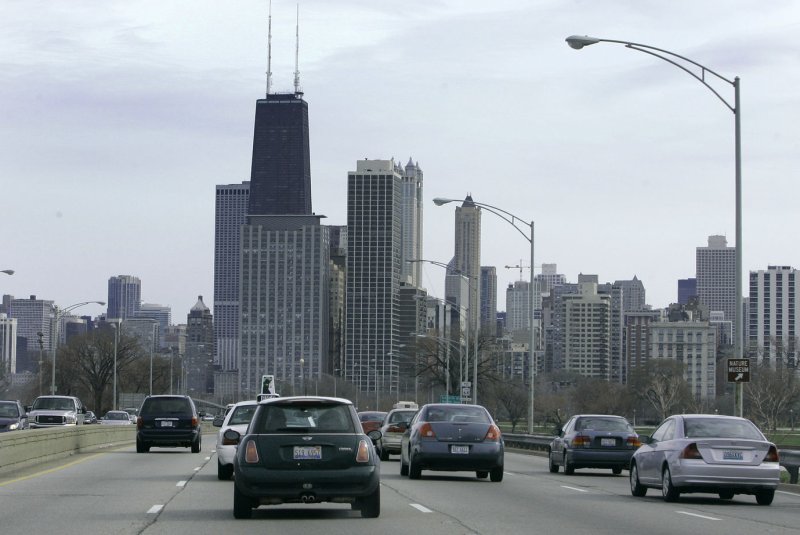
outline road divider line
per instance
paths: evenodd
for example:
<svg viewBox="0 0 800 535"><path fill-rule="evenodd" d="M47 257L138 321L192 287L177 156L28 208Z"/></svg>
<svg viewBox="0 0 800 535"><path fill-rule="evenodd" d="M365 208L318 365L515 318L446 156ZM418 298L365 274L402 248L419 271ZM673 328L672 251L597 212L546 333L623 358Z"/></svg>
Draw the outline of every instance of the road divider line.
<svg viewBox="0 0 800 535"><path fill-rule="evenodd" d="M784 491L777 490L776 492L782 494L784 494L792 496L800 497L800 494Z"/></svg>
<svg viewBox="0 0 800 535"><path fill-rule="evenodd" d="M181 481L179 481L176 486L179 487L184 487L187 483L187 481L183 480Z"/></svg>
<svg viewBox="0 0 800 535"><path fill-rule="evenodd" d="M0 483L0 487L6 486L16 482L24 481L30 479L62 470L69 467L76 465L105 454L105 452L89 455L90 456L66 464L32 474L27 476L23 476Z"/></svg>
<svg viewBox="0 0 800 535"><path fill-rule="evenodd" d="M198 471L201 470L201 467L196 467L195 466L194 471Z"/></svg>
<svg viewBox="0 0 800 535"><path fill-rule="evenodd" d="M153 505L147 512L147 514L156 514L160 512L163 508L165 506L161 505Z"/></svg>
<svg viewBox="0 0 800 535"><path fill-rule="evenodd" d="M676 513L685 515L704 519L709 520L717 521L721 520L720 518L712 517L684 511L676 511Z"/></svg>
<svg viewBox="0 0 800 535"><path fill-rule="evenodd" d="M211 459L210 455L209 457L205 457L205 461L209 461Z"/></svg>
<svg viewBox="0 0 800 535"><path fill-rule="evenodd" d="M410 506L418 510L423 513L432 513L433 511L424 506L423 506L419 504L411 503Z"/></svg>
<svg viewBox="0 0 800 535"><path fill-rule="evenodd" d="M588 492L588 490L574 487L563 485L560 487L564 488L581 492Z"/></svg>

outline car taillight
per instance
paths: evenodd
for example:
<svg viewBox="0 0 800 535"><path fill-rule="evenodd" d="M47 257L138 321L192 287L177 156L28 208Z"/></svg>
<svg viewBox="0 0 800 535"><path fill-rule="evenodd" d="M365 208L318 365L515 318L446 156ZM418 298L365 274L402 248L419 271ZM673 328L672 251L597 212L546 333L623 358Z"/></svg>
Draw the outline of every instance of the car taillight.
<svg viewBox="0 0 800 535"><path fill-rule="evenodd" d="M501 433L499 429L496 425L492 424L489 428L484 438L484 441L494 442L498 442L500 439Z"/></svg>
<svg viewBox="0 0 800 535"><path fill-rule="evenodd" d="M138 416L136 420L137 428L137 429L141 429L143 426L143 418L140 416Z"/></svg>
<svg viewBox="0 0 800 535"><path fill-rule="evenodd" d="M226 437L223 435L222 445L237 445L238 443L238 441L229 439Z"/></svg>
<svg viewBox="0 0 800 535"><path fill-rule="evenodd" d="M254 440L249 440L246 445L245 456L245 461L248 463L259 463L259 457L255 442Z"/></svg>
<svg viewBox="0 0 800 535"><path fill-rule="evenodd" d="M358 450L357 448L356 462L364 463L369 462L369 447L367 441L362 439L359 443Z"/></svg>
<svg viewBox="0 0 800 535"><path fill-rule="evenodd" d="M577 435L572 439L571 443L573 447L589 447L591 443L591 438L588 436L581 435Z"/></svg>
<svg viewBox="0 0 800 535"><path fill-rule="evenodd" d="M429 423L424 423L420 428L419 434L422 439L435 439L436 437L432 427Z"/></svg>
<svg viewBox="0 0 800 535"><path fill-rule="evenodd" d="M771 445L766 456L764 459L764 462L779 462L779 456L777 448L773 445L772 447Z"/></svg>
<svg viewBox="0 0 800 535"><path fill-rule="evenodd" d="M629 436L626 441L627 446L634 448L637 448L641 446L641 442L638 436Z"/></svg>
<svg viewBox="0 0 800 535"><path fill-rule="evenodd" d="M679 457L683 459L702 459L702 456L699 451L697 447L696 443L691 443L685 447L681 452Z"/></svg>
<svg viewBox="0 0 800 535"><path fill-rule="evenodd" d="M198 418L196 417L192 417L192 427L196 427L198 424Z"/></svg>

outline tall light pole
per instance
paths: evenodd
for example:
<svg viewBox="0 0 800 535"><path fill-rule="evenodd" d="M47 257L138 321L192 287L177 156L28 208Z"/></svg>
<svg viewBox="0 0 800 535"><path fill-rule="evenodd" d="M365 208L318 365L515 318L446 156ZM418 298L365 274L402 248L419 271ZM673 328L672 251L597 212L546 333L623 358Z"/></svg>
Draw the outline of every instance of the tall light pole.
<svg viewBox="0 0 800 535"><path fill-rule="evenodd" d="M150 357L149 382L149 395L152 396L153 394L153 360L155 341L155 333L157 322L153 319L151 326L152 327L151 332Z"/></svg>
<svg viewBox="0 0 800 535"><path fill-rule="evenodd" d="M534 264L534 221L528 222L505 210L495 206L473 200L473 204L483 208L510 224L530 244L530 263L531 267L530 274L529 303L530 316L529 351L530 360L529 371L529 379L530 383L529 396L528 432L532 435L534 424L534 400L535 388L534 384L536 372L536 329L537 325L534 307ZM438 206L453 202L459 202L455 198L434 198L433 202ZM477 358L474 365L474 374L477 380ZM522 225L530 230L528 234L518 225Z"/></svg>
<svg viewBox="0 0 800 535"><path fill-rule="evenodd" d="M625 41L573 35L565 39L572 49L581 49L586 46L602 42L621 44L628 48L654 56L671 64L687 73L706 87L734 114L735 160L735 231L736 235L735 266L736 305L735 320L734 358L743 358L743 353L742 268L743 247L742 240L742 220L741 123L740 80L738 76L731 80L700 64L683 56L666 50L643 44ZM732 105L724 98L706 81L706 73L734 87L734 100ZM743 384L738 381L735 385L735 414L741 417L743 413ZM679 63L676 59L685 63Z"/></svg>
<svg viewBox="0 0 800 535"><path fill-rule="evenodd" d="M306 395L305 383L304 372L304 362L305 362L304 358L300 358L299 360L301 371L301 390L303 391L303 395Z"/></svg>
<svg viewBox="0 0 800 535"><path fill-rule="evenodd" d="M60 319L69 312L77 308L90 304L96 304L104 306L106 302L100 301L86 301L67 306L59 311L57 306L55 308L54 323L54 334L55 334L52 346L53 350L51 386L51 395L55 395L56 391L56 383L55 379L56 375L56 361L57 349L59 342L59 335ZM12 275L14 270L6 270L11 272Z"/></svg>
<svg viewBox="0 0 800 535"><path fill-rule="evenodd" d="M115 323L111 323L111 325L114 329L114 347L113 370L113 379L112 410L117 410L117 359L118 343L119 331L121 327L121 322L117 322Z"/></svg>
<svg viewBox="0 0 800 535"><path fill-rule="evenodd" d="M12 269L6 269L4 270L0 270L0 273L4 273L10 276L11 275L12 275L16 272Z"/></svg>

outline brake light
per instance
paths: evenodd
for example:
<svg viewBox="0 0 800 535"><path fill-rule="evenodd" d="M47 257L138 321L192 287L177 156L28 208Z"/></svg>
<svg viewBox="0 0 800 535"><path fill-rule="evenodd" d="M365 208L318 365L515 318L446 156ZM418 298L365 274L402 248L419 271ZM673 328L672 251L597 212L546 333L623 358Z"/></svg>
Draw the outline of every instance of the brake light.
<svg viewBox="0 0 800 535"><path fill-rule="evenodd" d="M626 442L628 446L633 448L637 448L641 446L641 442L638 436L629 436L626 441Z"/></svg>
<svg viewBox="0 0 800 535"><path fill-rule="evenodd" d="M192 427L197 427L198 423L198 418L196 417L192 417Z"/></svg>
<svg viewBox="0 0 800 535"><path fill-rule="evenodd" d="M222 445L237 445L238 443L238 441L228 439L228 438L223 435Z"/></svg>
<svg viewBox="0 0 800 535"><path fill-rule="evenodd" d="M571 443L573 447L589 447L591 443L591 439L589 436L581 435L577 435L573 438Z"/></svg>
<svg viewBox="0 0 800 535"><path fill-rule="evenodd" d="M779 462L779 456L777 448L773 445L772 447L771 445L766 456L764 459L764 462Z"/></svg>
<svg viewBox="0 0 800 535"><path fill-rule="evenodd" d="M246 445L245 458L246 463L259 463L259 457L255 442L254 440L249 440Z"/></svg>
<svg viewBox="0 0 800 535"><path fill-rule="evenodd" d="M492 424L489 428L484 438L484 441L494 442L498 442L500 439L501 433L499 429L496 425Z"/></svg>
<svg viewBox="0 0 800 535"><path fill-rule="evenodd" d="M435 439L436 436L430 423L425 422L420 428L420 434L421 438L426 439Z"/></svg>
<svg viewBox="0 0 800 535"><path fill-rule="evenodd" d="M369 454L369 447L366 440L361 439L359 443L358 450L357 448L356 462L363 463L369 462L370 455Z"/></svg>
<svg viewBox="0 0 800 535"><path fill-rule="evenodd" d="M683 459L702 459L702 456L699 451L697 447L696 443L691 443L685 447L681 452L679 457Z"/></svg>
<svg viewBox="0 0 800 535"><path fill-rule="evenodd" d="M137 428L137 429L141 429L143 426L143 418L140 416L138 416L136 420Z"/></svg>

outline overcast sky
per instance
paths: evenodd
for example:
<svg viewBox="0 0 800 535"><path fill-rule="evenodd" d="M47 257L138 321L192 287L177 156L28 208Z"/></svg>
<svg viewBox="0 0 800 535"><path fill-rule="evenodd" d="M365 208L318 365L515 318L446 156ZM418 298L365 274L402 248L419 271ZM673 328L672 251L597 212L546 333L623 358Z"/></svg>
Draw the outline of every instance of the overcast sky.
<svg viewBox="0 0 800 535"><path fill-rule="evenodd" d="M536 264L553 263L574 283L579 273L597 274L602 282L639 277L646 287L648 303L659 308L676 301L677 279L695 276L695 247L705 245L709 234L723 234L734 245L734 116L716 96L681 70L646 54L604 42L576 52L564 43L572 33L642 43L684 55L728 78L741 77L744 271L776 264L800 267L798 192L800 146L800 3L793 0L516 0L303 0L300 5L300 76L310 116L313 207L329 224L346 225L346 178L359 158L417 160L424 171L425 258L447 263L453 254L454 205L435 207L432 197L472 197L535 222ZM141 278L143 301L172 306L174 323L182 322L200 294L213 305L214 185L249 181L255 101L265 93L267 1L4 1L0 12L0 269L16 269L15 276L0 275L0 294L51 299L61 306L88 300L106 300L108 277L127 273ZM504 265L529 264L529 244L506 223L485 212L481 263L498 267L499 305L504 306L506 285L521 276ZM295 2L273 0L273 90L291 90L294 69ZM424 284L432 294L442 296L444 270L428 264ZM734 90L724 82L714 86L732 104ZM80 311L97 315L104 309L93 305Z"/></svg>

